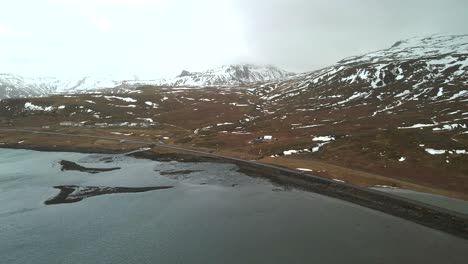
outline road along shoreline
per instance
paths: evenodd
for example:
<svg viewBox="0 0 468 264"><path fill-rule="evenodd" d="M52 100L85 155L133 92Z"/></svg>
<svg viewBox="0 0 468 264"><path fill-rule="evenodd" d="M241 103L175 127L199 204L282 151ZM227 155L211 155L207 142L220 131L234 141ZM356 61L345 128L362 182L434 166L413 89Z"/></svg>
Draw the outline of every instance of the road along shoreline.
<svg viewBox="0 0 468 264"><path fill-rule="evenodd" d="M169 149L185 153L157 153L148 148L141 151L126 151L101 148L89 148L66 146L56 146L21 144L8 144L0 145L0 148L25 149L40 151L67 152L92 153L126 155L137 158L141 158L159 161L203 162L228 163L238 165L239 171L250 176L265 178L279 185L286 186L316 193L330 197L346 201L404 219L463 238L468 240L468 216L464 214L390 194L345 183L341 183L309 174L288 169L282 167L222 156L206 152L182 148L175 146L156 144L149 142L128 142L132 144L141 144L146 147L149 145L158 149Z"/></svg>

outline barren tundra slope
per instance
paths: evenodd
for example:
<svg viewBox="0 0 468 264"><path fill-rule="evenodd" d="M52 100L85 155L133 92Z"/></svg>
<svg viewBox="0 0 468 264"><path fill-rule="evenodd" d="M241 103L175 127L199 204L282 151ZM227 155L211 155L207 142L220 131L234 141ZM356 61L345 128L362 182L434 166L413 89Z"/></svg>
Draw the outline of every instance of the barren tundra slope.
<svg viewBox="0 0 468 264"><path fill-rule="evenodd" d="M113 136L120 138L144 139L209 150L233 156L286 166L319 175L364 186L389 185L433 192L468 199L468 36L434 36L400 41L388 49L345 59L332 66L313 72L287 77L281 80L244 84L238 87L213 86L200 89L198 87L139 85L129 89L118 88L95 91L84 94L60 95L42 98L9 99L0 101L0 126L11 128L25 128ZM0 144L38 144L98 147L109 147L98 140L93 142L73 142L69 139L12 133L2 131ZM271 135L273 140L257 140L266 135Z"/></svg>

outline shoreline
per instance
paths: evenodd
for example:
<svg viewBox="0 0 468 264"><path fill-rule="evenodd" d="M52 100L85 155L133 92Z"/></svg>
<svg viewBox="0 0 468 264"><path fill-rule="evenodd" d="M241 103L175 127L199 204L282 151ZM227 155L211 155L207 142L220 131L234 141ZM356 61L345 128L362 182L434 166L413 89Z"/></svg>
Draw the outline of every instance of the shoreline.
<svg viewBox="0 0 468 264"><path fill-rule="evenodd" d="M158 153L150 150L127 154L130 157L147 159L156 161L203 162L226 163L237 165L240 172L252 177L266 178L276 184L311 192L349 202L394 216L463 238L468 240L468 215L441 208L394 195L345 183L338 183L331 180L304 173L294 171L286 168L225 157L213 157L184 153ZM11 149L22 149L52 152L69 152L95 154L116 154L125 155L129 150L120 150L100 148L37 145L27 144L3 144L0 148Z"/></svg>

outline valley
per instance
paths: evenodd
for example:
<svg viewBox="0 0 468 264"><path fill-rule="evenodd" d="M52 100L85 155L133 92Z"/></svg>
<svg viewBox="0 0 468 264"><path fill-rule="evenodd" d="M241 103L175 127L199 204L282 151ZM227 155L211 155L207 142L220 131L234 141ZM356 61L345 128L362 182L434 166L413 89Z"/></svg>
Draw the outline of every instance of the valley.
<svg viewBox="0 0 468 264"><path fill-rule="evenodd" d="M0 144L11 147L43 146L59 148L86 148L110 150L133 149L141 147L126 144L126 140L157 142L193 149L198 149L228 156L282 166L312 174L365 187L382 186L397 187L439 194L468 200L468 89L468 36L434 36L400 41L388 49L342 60L336 64L317 71L295 75L285 74L276 79L251 77L256 75L227 75L241 78L234 82L223 82L226 78L217 78L216 71L194 74L187 72L173 81L161 82L134 83L101 89L92 89L34 98L11 98L0 101L0 127L112 137L121 140L118 144L104 140L0 131Z"/></svg>

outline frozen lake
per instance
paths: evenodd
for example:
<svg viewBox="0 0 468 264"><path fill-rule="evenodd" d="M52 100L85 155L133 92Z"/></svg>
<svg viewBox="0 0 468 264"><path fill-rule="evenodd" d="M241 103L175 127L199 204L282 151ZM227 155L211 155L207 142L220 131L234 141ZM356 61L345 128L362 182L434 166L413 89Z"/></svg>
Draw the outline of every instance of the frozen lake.
<svg viewBox="0 0 468 264"><path fill-rule="evenodd" d="M391 216L346 202L303 191L286 190L261 179L249 177L238 172L234 164L159 162L121 156L0 149L0 255L3 263L23 264L88 263L307 263L465 263L468 258L468 241ZM57 185L122 187L175 186L169 189L137 193L110 194L87 198L79 202L46 206L43 202L58 194ZM122 169L94 174L76 171L61 171L60 160L73 161L85 167L100 168L120 167ZM110 157L114 157L111 163L103 162Z"/></svg>

